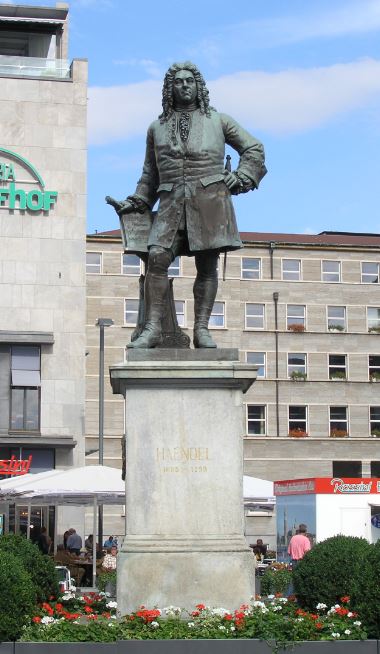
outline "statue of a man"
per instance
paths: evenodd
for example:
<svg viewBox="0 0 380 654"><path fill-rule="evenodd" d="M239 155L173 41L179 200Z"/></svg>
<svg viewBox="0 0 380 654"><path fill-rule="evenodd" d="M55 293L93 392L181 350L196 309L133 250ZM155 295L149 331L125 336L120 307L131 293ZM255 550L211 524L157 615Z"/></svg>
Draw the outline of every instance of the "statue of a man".
<svg viewBox="0 0 380 654"><path fill-rule="evenodd" d="M194 284L194 333L193 342L195 348L212 348L217 347L207 328L218 288L217 265L220 252L242 248L230 194L244 193L256 189L266 172L263 146L228 115L219 113L209 105L209 94L202 75L192 62L174 63L165 74L163 89L163 113L148 128L145 160L141 177L133 194L117 208L119 214L133 210L143 212L148 206L151 210L158 199L159 203L148 241L148 266L145 283L145 326L139 337L127 346L131 348L153 348L160 345L162 336L161 324L168 291L168 268L177 255L194 256L197 274ZM225 143L229 145L241 156L236 172L224 170Z"/></svg>

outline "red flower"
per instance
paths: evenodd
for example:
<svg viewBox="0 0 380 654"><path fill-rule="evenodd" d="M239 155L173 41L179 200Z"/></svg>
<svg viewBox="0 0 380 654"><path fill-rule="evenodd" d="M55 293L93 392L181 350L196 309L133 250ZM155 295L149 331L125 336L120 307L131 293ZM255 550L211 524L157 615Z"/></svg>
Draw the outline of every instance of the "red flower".
<svg viewBox="0 0 380 654"><path fill-rule="evenodd" d="M93 612L93 610L90 606L86 605L84 608L85 613L89 614Z"/></svg>
<svg viewBox="0 0 380 654"><path fill-rule="evenodd" d="M87 619L90 620L96 620L98 619L98 615L94 614L91 614L87 616Z"/></svg>
<svg viewBox="0 0 380 654"><path fill-rule="evenodd" d="M196 607L199 611L205 610L206 606L203 604L197 604Z"/></svg>
<svg viewBox="0 0 380 654"><path fill-rule="evenodd" d="M198 617L200 614L200 612L198 611L194 611L190 614L194 617Z"/></svg>
<svg viewBox="0 0 380 654"><path fill-rule="evenodd" d="M317 620L318 619L318 615L314 614L310 614L310 618L314 620Z"/></svg>
<svg viewBox="0 0 380 654"><path fill-rule="evenodd" d="M57 603L55 607L56 611L58 611L58 612L62 611L63 607L64 606L60 603Z"/></svg>
<svg viewBox="0 0 380 654"><path fill-rule="evenodd" d="M348 596L344 596L341 598L341 602L344 603L349 603L350 599L350 597Z"/></svg>
<svg viewBox="0 0 380 654"><path fill-rule="evenodd" d="M109 612L104 612L103 611L102 616L108 619L112 616L111 615Z"/></svg>
<svg viewBox="0 0 380 654"><path fill-rule="evenodd" d="M317 629L321 629L323 628L323 624L319 622L316 622L315 625Z"/></svg>
<svg viewBox="0 0 380 654"><path fill-rule="evenodd" d="M226 614L225 613L224 618L227 621L231 621L233 618L234 617L230 614Z"/></svg>
<svg viewBox="0 0 380 654"><path fill-rule="evenodd" d="M32 619L33 622L36 623L40 623L41 621L41 617L39 616L34 616Z"/></svg>

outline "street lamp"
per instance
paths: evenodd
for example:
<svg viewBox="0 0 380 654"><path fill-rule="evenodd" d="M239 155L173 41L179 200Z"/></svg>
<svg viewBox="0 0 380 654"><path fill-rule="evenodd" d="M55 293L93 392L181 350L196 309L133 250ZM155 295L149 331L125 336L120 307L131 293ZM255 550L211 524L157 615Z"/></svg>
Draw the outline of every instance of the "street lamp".
<svg viewBox="0 0 380 654"><path fill-rule="evenodd" d="M103 465L104 455L104 329L113 325L114 321L109 318L98 318L96 324L100 330L99 334L100 338L99 353L99 465ZM103 537L103 506L99 505L99 510L98 533L100 545L102 545Z"/></svg>

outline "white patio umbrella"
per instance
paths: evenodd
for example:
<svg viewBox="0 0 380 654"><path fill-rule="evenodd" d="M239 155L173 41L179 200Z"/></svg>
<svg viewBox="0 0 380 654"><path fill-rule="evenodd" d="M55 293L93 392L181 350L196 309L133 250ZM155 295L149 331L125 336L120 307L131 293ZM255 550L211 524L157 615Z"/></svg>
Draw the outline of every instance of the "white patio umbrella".
<svg viewBox="0 0 380 654"><path fill-rule="evenodd" d="M107 466L95 465L63 470L51 470L36 474L29 474L6 480L0 482L0 501L10 503L22 501L27 503L29 512L31 504L46 505L93 505L93 533L96 534L96 517L98 504L125 504L125 484L121 477L121 471ZM96 572L96 538L94 538L93 549L93 583L95 586ZM55 533L55 548L57 538Z"/></svg>

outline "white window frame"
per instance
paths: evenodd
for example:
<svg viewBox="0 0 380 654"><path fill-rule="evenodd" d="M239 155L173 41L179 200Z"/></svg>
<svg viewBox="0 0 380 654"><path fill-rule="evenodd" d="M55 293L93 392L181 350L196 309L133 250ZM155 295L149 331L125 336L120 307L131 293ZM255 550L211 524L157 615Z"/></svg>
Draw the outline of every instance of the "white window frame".
<svg viewBox="0 0 380 654"><path fill-rule="evenodd" d="M342 279L342 274L341 270L342 268L340 260L325 259L321 261L321 281L328 283L340 283ZM338 264L338 272L328 271L324 270L324 263L334 263ZM330 277L334 275L338 275L338 279L331 279Z"/></svg>
<svg viewBox="0 0 380 654"><path fill-rule="evenodd" d="M326 309L327 331L334 331L334 327L339 325L343 327L343 331L338 329L335 331L340 331L347 332L347 313L346 306L342 305L327 305ZM343 309L344 316L343 317L336 315L334 317L334 309Z"/></svg>
<svg viewBox="0 0 380 654"><path fill-rule="evenodd" d="M380 328L380 314L379 317L377 318L369 318L369 311L372 309L376 310L380 313L380 307L368 306L367 307L366 315L367 319L367 328L368 332L369 332L371 328Z"/></svg>
<svg viewBox="0 0 380 654"><path fill-rule="evenodd" d="M302 260L295 258L281 258L281 277L283 281L302 281ZM288 271L284 270L284 262L298 262L298 271ZM289 275L288 277L284 275Z"/></svg>
<svg viewBox="0 0 380 654"><path fill-rule="evenodd" d="M182 261L181 256L177 256L170 265L168 269L168 276L171 277L180 277L182 273ZM178 263L179 264L175 265L177 261L178 259ZM178 269L178 273L173 271L177 271Z"/></svg>
<svg viewBox="0 0 380 654"><path fill-rule="evenodd" d="M246 351L246 362L248 363L252 363L253 365L257 365L259 366L259 370L257 372L257 379L265 379L267 375L266 364L266 358L267 360L266 352L248 350L250 351ZM250 354L255 355L262 355L263 359L263 363L262 364L258 362L250 361L249 360L249 356ZM264 374L260 375L259 372L260 368L264 368L263 369Z"/></svg>
<svg viewBox="0 0 380 654"><path fill-rule="evenodd" d="M379 283L380 279L380 263L378 262L362 261L361 264L361 283L366 284L370 283L371 284L375 283ZM377 273L371 273L365 272L363 271L363 267L366 263L372 266L376 266L377 268ZM371 280L367 278L372 277L376 274L377 278L376 280Z"/></svg>
<svg viewBox="0 0 380 654"><path fill-rule="evenodd" d="M331 352L333 353L328 353L327 358L328 372L328 376L329 380L336 379L348 380L348 355L345 353L337 353ZM332 364L329 358L333 356L344 357L344 364ZM339 377L334 377L334 371L338 372L339 371L343 372L345 376L341 378Z"/></svg>
<svg viewBox="0 0 380 654"><path fill-rule="evenodd" d="M187 315L186 307L187 305L186 300L180 300L176 299L174 301L176 313L178 325L182 328L186 328L187 322ZM183 306L183 311L178 312L177 309L177 303L181 303ZM183 321L180 321L178 317L183 316Z"/></svg>
<svg viewBox="0 0 380 654"><path fill-rule="evenodd" d="M338 405L329 405L328 408L329 430L329 435L331 434L332 428L331 424L334 422L344 423L345 424L345 428L343 427L347 434L348 437L349 433L349 407L346 405L340 405L336 404ZM331 409L333 409L334 408L344 408L346 412L346 418L344 419L338 419L332 420L331 417Z"/></svg>
<svg viewBox="0 0 380 654"><path fill-rule="evenodd" d="M380 377L380 354L369 354L368 357L368 376L369 380L371 380L371 376L373 373L377 373ZM379 364L373 364L371 365L370 361L370 357L378 357L379 362L377 363ZM380 378L379 376L379 380L380 382Z"/></svg>
<svg viewBox="0 0 380 654"><path fill-rule="evenodd" d="M225 329L226 327L226 302L224 301L215 301L214 304L211 314L209 322L209 329ZM222 316L223 320L223 324L221 325L216 325L212 324L212 321L213 317L217 317L218 316ZM215 305L222 305L223 311L221 312L215 310Z"/></svg>
<svg viewBox="0 0 380 654"><path fill-rule="evenodd" d="M288 378L291 378L293 372L299 372L307 376L308 368L308 357L307 353L302 352L287 352L287 372ZM289 363L289 357L294 357L298 355L302 355L305 359L304 365L292 364Z"/></svg>
<svg viewBox="0 0 380 654"><path fill-rule="evenodd" d="M137 298L124 298L124 326L131 327L136 327L138 317L138 313L139 299ZM137 309L136 311L132 310L129 310L128 313L134 314L135 312L136 316L136 320L133 324L133 322L127 322L126 319L127 308L126 304L128 301L132 301L137 303Z"/></svg>
<svg viewBox="0 0 380 654"><path fill-rule="evenodd" d="M376 430L380 433L380 405L372 405L370 406L369 407L369 433L372 437L373 435L373 431ZM376 408L379 412L379 418L371 418L371 410Z"/></svg>
<svg viewBox="0 0 380 654"><path fill-rule="evenodd" d="M245 330L252 330L256 331L261 330L265 330L265 320L266 316L265 315L266 311L265 310L266 308L264 303L257 303L245 302ZM262 317L262 326L260 327L248 326L248 318L258 318ZM261 317L259 313L248 315L248 306L257 307L262 307Z"/></svg>
<svg viewBox="0 0 380 654"><path fill-rule="evenodd" d="M267 405L264 404L248 403L246 405L246 435L253 437L261 437L267 435ZM259 407L264 409L264 417L259 419L253 418L249 418L249 407ZM249 424L250 422L263 424L263 433L249 433Z"/></svg>
<svg viewBox="0 0 380 654"><path fill-rule="evenodd" d="M298 324L303 325L305 331L306 329L306 305L300 304L290 304L290 303L286 305L286 329L291 331L290 325ZM289 311L289 307L298 307L303 308L303 315L302 317L295 315L297 314L292 315ZM291 321L293 322L289 322L289 318Z"/></svg>
<svg viewBox="0 0 380 654"><path fill-rule="evenodd" d="M86 254L86 274L102 274L103 268L103 253L98 251L87 251ZM100 261L99 265L97 264L91 264L87 263L87 255L92 255L90 254L95 254L99 256L100 257ZM89 267L98 268L99 266L99 270L89 270Z"/></svg>
<svg viewBox="0 0 380 654"><path fill-rule="evenodd" d="M309 420L309 409L308 405L302 404L289 404L288 407L288 434L292 430L297 429L301 429L308 434L309 432L309 428L308 424ZM299 418L290 418L290 411L292 407L296 407L305 409L305 418L297 419ZM291 426L291 422L294 423L302 423L303 426L300 427L296 426Z"/></svg>
<svg viewBox="0 0 380 654"><path fill-rule="evenodd" d="M248 256L250 257L241 257L241 279L248 280L260 280L262 277L262 262L261 258L257 257L252 257ZM256 272L256 270L252 270L243 266L245 265L243 265L244 260L253 260L258 262L258 265L257 276L249 276L249 274L246 275L243 273Z"/></svg>
<svg viewBox="0 0 380 654"><path fill-rule="evenodd" d="M137 277L135 276L140 276L142 271L142 261L137 255L130 253L122 253L121 258L121 273L124 275ZM137 257L138 261L138 265L134 266L130 265L124 265L124 257L128 257L129 256ZM136 268L136 272L125 272L124 269L125 267ZM137 272L137 268L138 266L138 270Z"/></svg>

